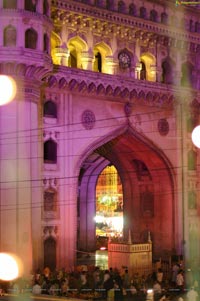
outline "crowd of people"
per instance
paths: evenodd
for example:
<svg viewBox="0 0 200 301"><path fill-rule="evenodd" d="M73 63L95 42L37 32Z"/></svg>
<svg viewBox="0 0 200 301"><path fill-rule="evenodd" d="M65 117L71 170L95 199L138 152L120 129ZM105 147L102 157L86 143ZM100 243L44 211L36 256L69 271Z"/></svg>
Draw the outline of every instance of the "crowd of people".
<svg viewBox="0 0 200 301"><path fill-rule="evenodd" d="M199 277L199 271L187 269L185 272L177 262L172 267L170 273L163 272L162 268L159 268L150 274L145 276L137 273L131 275L128 269L124 267L121 271L111 268L104 270L98 267L93 267L81 266L73 271L67 272L64 269L59 271L51 272L49 268L45 268L44 270L38 270L27 278L21 278L9 283L1 283L1 290L18 294L25 293L31 293L37 295L44 294L60 296L65 296L94 300L121 301L126 301L137 300L135 301L152 300L156 301L163 300L173 300L182 301L182 299L190 301L198 301L198 293L199 285L198 281Z"/></svg>

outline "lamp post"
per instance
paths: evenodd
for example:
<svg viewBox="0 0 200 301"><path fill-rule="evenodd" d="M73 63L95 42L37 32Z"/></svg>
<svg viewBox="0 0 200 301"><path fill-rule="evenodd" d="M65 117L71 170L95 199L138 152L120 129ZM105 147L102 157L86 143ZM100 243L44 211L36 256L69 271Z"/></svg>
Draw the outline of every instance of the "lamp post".
<svg viewBox="0 0 200 301"><path fill-rule="evenodd" d="M198 148L200 148L200 125L197 126L193 129L191 137L192 139L193 144Z"/></svg>
<svg viewBox="0 0 200 301"><path fill-rule="evenodd" d="M5 75L0 75L0 105L5 105L12 101L14 98L16 94L16 84L13 78L9 76Z"/></svg>

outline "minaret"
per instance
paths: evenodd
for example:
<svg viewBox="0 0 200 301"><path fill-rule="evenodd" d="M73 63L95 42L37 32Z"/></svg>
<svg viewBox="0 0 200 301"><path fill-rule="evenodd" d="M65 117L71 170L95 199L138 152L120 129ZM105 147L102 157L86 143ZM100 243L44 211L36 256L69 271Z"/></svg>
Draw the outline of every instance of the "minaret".
<svg viewBox="0 0 200 301"><path fill-rule="evenodd" d="M1 26L0 31L0 74L8 74L15 79L17 86L17 93L15 99L7 105L0 107L0 210L0 251L12 252L22 258L24 266L24 271L29 273L31 268L37 267L41 265L42 258L40 258L42 242L40 241L41 233L41 211L43 198L42 191L42 177L41 173L43 156L42 151L42 138L40 117L41 115L41 89L44 77L52 70L52 64L50 54L50 36L52 25L50 18L50 0L39 1L23 0L15 1L0 1L0 22Z"/></svg>

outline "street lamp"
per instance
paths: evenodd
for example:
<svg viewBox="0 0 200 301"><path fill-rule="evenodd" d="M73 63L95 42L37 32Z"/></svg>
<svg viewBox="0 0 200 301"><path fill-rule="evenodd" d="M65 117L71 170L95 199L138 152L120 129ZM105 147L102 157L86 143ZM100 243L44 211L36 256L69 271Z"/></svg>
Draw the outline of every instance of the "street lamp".
<svg viewBox="0 0 200 301"><path fill-rule="evenodd" d="M16 94L16 84L13 78L9 76L5 75L0 75L0 106L3 105L7 104L13 100Z"/></svg>
<svg viewBox="0 0 200 301"><path fill-rule="evenodd" d="M200 148L200 125L198 125L198 126L194 128L192 132L192 136L191 136L193 144L197 147Z"/></svg>
<svg viewBox="0 0 200 301"><path fill-rule="evenodd" d="M0 279L6 281L8 281L16 279L18 277L19 277L21 266L20 262L16 256L6 253L0 253Z"/></svg>

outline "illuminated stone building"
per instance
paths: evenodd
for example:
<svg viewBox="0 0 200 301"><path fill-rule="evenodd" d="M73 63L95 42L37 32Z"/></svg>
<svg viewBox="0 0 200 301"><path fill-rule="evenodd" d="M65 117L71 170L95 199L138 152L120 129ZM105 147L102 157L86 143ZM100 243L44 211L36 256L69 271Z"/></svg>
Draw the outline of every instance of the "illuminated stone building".
<svg viewBox="0 0 200 301"><path fill-rule="evenodd" d="M76 249L88 252L95 250L96 244L96 187L99 176L107 166L114 166L120 179L123 216L123 236L126 240L130 230L133 242L145 242L150 231L153 244L153 254L155 258L177 254L184 255L185 259L199 262L200 205L199 194L199 152L191 142L191 130L199 123L200 53L200 21L197 7L182 5L175 1L105 0L87 0L83 1L67 0L0 0L0 73L12 75L17 83L18 91L13 103L0 107L0 250L14 252L22 257L26 270L49 265L51 269L76 265Z"/></svg>

